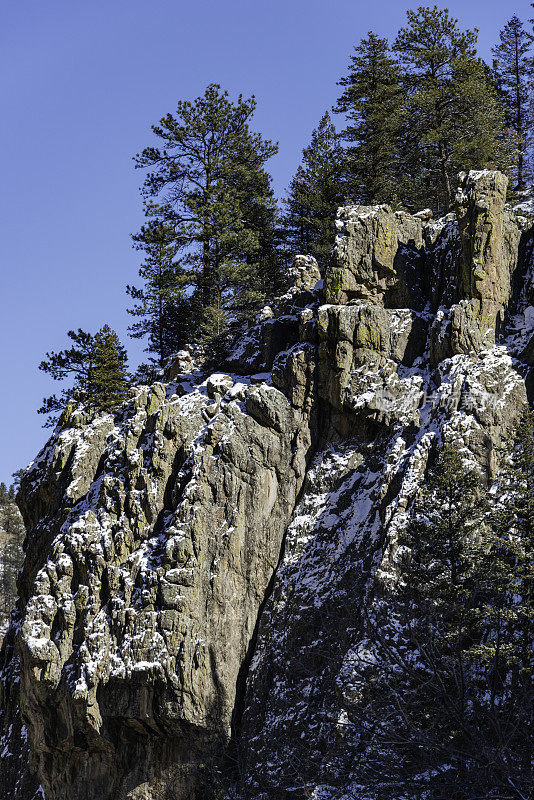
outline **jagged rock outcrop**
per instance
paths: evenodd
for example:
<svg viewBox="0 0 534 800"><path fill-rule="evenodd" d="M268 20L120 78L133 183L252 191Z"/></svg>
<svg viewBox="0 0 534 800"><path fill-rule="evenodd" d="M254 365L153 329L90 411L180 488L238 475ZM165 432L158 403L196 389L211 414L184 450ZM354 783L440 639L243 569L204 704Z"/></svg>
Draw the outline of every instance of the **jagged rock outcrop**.
<svg viewBox="0 0 534 800"><path fill-rule="evenodd" d="M456 213L440 220L392 211L388 206L340 208L334 261L323 282L314 259L298 257L291 272L292 288L260 313L256 324L237 332L221 372L205 375L184 357L176 360L167 382L135 389L119 414L89 419L81 409L67 418L23 477L19 502L29 531L19 610L3 651L3 725L6 753L0 775L6 796L30 800L38 790L49 800L156 800L215 796L221 780L246 799L350 796L351 760L341 718L347 658L358 639L358 623L375 570L390 571L397 538L437 444L450 441L490 477L498 467L500 452L526 402L532 363L534 280L532 221L505 208L506 178L496 172L470 173L461 177Z"/></svg>
<svg viewBox="0 0 534 800"><path fill-rule="evenodd" d="M107 415L86 424L74 414L29 469L23 482L21 506L32 532L28 547L22 593L25 610L17 646L21 664L21 710L27 726L35 765L46 796L72 800L89 797L150 796L148 787L163 782L177 792L190 781L188 770L211 745L209 737L229 737L238 676L246 656L263 598L279 558L282 540L302 484L312 440L313 408L303 411L272 386L235 381L227 375L213 375L188 392L183 382L135 390L120 419Z"/></svg>

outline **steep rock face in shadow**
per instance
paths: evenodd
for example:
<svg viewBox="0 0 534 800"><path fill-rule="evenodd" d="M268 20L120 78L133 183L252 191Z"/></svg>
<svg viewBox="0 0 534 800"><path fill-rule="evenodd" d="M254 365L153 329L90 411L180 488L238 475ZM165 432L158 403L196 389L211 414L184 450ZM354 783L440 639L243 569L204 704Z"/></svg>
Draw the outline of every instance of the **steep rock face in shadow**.
<svg viewBox="0 0 534 800"><path fill-rule="evenodd" d="M534 281L532 220L512 214L504 205L506 179L498 173L469 173L461 178L456 213L440 220L392 211L389 207L344 207L338 212L335 260L323 283L313 258L296 257L288 293L261 311L256 324L238 332L226 360L215 374L168 372L173 380L135 389L118 415L89 419L81 408L61 425L23 477L19 502L29 531L18 614L2 650L4 757L0 777L5 795L28 800L44 795L49 800L160 800L215 796L220 774L247 798L304 797L304 789L326 798L350 780L350 760L339 725L343 662L358 636L358 621L374 571L390 569L398 527L403 523L437 444L450 441L491 475L514 422L524 407L534 359Z"/></svg>
<svg viewBox="0 0 534 800"><path fill-rule="evenodd" d="M457 216L435 222L412 219L410 230L404 214L394 214L387 208L341 208L336 247L337 265L325 279L325 294L335 302L318 309L319 365L319 394L324 404L324 441L308 472L304 492L287 533L285 548L272 593L262 615L248 683L242 729L244 795L258 798L351 797L353 744L345 734L346 695L350 694L350 655L360 642L360 625L374 573L393 574L397 532L404 523L436 447L442 443L454 445L468 462L480 464L489 478L495 471L512 426L526 404L525 378L528 368L519 362L521 347L504 327L513 321L509 309L518 303L511 290L515 271L531 274L534 262L517 259L520 245L532 240L532 227L503 207L507 181L500 173L472 173L462 177L457 200ZM403 309L390 301L414 288L425 296ZM530 315L523 296L523 338ZM419 280L404 288L406 274L419 274Z"/></svg>

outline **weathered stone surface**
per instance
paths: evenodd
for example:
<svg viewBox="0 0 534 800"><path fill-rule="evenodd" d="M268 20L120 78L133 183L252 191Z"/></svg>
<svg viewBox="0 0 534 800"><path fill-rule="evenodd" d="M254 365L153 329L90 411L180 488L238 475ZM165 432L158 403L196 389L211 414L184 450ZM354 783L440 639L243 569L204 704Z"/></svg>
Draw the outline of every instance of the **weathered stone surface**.
<svg viewBox="0 0 534 800"><path fill-rule="evenodd" d="M203 347L199 345L186 345L183 349L177 352L164 372L165 379L169 381L175 380L180 375L189 374L200 369L203 365L205 354Z"/></svg>
<svg viewBox="0 0 534 800"><path fill-rule="evenodd" d="M288 271L288 289L284 295L274 299L270 305L263 308L259 314L255 325L238 328L232 338L224 368L242 375L248 375L270 371L278 354L301 341L312 341L316 336L313 311L318 305L323 296L323 282L316 260L309 256L296 255L292 266Z"/></svg>
<svg viewBox="0 0 534 800"><path fill-rule="evenodd" d="M379 300L388 289L398 281L394 265L399 240L395 216L391 209L387 206L366 207L362 206L348 206L338 209L336 224L337 232L335 254L335 265L328 271L325 281L325 298L328 303L345 303L350 300L361 299Z"/></svg>
<svg viewBox="0 0 534 800"><path fill-rule="evenodd" d="M275 388L265 384L237 387L228 375L211 375L199 389L180 397L161 384L139 391L128 407L123 422L102 416L85 428L58 432L36 461L22 484L23 507L33 528L23 596L23 615L15 649L22 664L21 709L28 731L33 766L47 797L70 800L92 797L153 797L161 781L180 784L182 773L190 772L214 735L228 739L238 676L246 655L267 585L277 564L283 537L303 481L313 436L309 423L313 376L298 396L306 415ZM206 424L203 414L210 395L220 395L218 409ZM43 489L53 484L63 486L63 497L47 492ZM40 517L31 516L30 498L38 498ZM182 743L187 730L193 731L194 747ZM189 775L186 795L192 796L195 781ZM127 730L130 743L127 753L122 744ZM233 398L241 392L246 404Z"/></svg>
<svg viewBox="0 0 534 800"><path fill-rule="evenodd" d="M478 462L488 476L497 468L503 446L526 401L524 382L514 369L505 348L491 348L476 355L459 355L441 362L435 384L423 370L401 380L392 368L397 388L383 407L375 402L377 377L370 363L351 374L352 423L348 435L331 439L317 454L307 477L306 489L287 532L284 554L272 592L261 618L256 649L248 683L241 739L244 745L243 797L276 799L286 797L296 780L320 797L342 797L358 779L351 771L352 752L343 735L344 692L350 692L350 671L344 667L359 640L359 620L366 601L368 587L377 568L388 574L398 531L404 523L433 451L440 441L454 445L469 460ZM373 428L361 424L361 415L376 411ZM293 765L299 764L297 779Z"/></svg>
<svg viewBox="0 0 534 800"><path fill-rule="evenodd" d="M273 364L272 375L273 385L279 388L289 400L294 407L303 409L309 414L312 410L311 401L315 396L316 364L316 348L308 343L294 345L290 350L280 353Z"/></svg>
<svg viewBox="0 0 534 800"><path fill-rule="evenodd" d="M459 284L462 297L468 299L474 298L494 301L504 307L509 301L511 289L511 274L517 263L517 254L520 236L520 231L514 214L505 208L506 192L508 180L502 173L486 171L462 173L456 199L458 221L462 247L462 266Z"/></svg>
<svg viewBox="0 0 534 800"><path fill-rule="evenodd" d="M475 353L485 348L495 344L495 335L499 322L502 318L502 307L491 300L484 300L475 299L461 301L446 310L439 310L436 314L431 330L430 339L430 360L432 365L437 365L444 359L460 353Z"/></svg>
<svg viewBox="0 0 534 800"><path fill-rule="evenodd" d="M313 290L321 279L321 274L316 260L312 256L300 255L295 256L292 266L288 272L288 276L291 287L300 290Z"/></svg>
<svg viewBox="0 0 534 800"><path fill-rule="evenodd" d="M518 217L505 206L507 178L499 172L471 172L461 174L456 203L456 213L435 221L425 213L413 216L400 212L395 213L387 206L349 206L338 209L335 260L325 279L326 302L337 304L365 300L382 305L421 310L428 301L435 310L443 301L448 305L461 299L487 301L499 308L506 308L511 296L511 275L518 259L518 251L523 225Z"/></svg>
<svg viewBox="0 0 534 800"><path fill-rule="evenodd" d="M408 366L424 352L427 324L424 317L408 309L387 309L375 304L361 302L354 306L322 306L318 312L318 320L320 363L320 394L335 408L342 410L350 377L353 372L372 363L374 369L379 363L383 364L388 360Z"/></svg>
<svg viewBox="0 0 534 800"><path fill-rule="evenodd" d="M59 800L188 800L232 794L242 800L280 800L307 795L325 800L350 796L352 752L343 734L342 697L350 690L347 665L360 637L358 623L374 573L391 574L398 532L405 523L434 451L442 443L452 444L491 480L533 380L534 272L532 228L504 207L504 179L495 172L463 175L457 213L435 221L426 211L413 216L383 207L339 209L335 260L321 287L317 265L305 256L296 259L288 292L263 310L255 323L233 332L227 357L210 376L179 370L172 381L135 389L117 416L90 417L85 410L71 408L22 481L20 504L30 530L18 612L2 650L2 747L10 753L0 765L0 784L7 798Z"/></svg>

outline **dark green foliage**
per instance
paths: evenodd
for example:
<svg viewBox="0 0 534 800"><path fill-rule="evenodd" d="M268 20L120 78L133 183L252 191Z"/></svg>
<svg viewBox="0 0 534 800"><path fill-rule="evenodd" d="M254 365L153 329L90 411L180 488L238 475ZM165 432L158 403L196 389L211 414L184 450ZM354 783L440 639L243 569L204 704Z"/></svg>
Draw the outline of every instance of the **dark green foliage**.
<svg viewBox="0 0 534 800"><path fill-rule="evenodd" d="M95 334L93 341L92 358L93 364L87 388L87 398L90 406L102 411L112 412L123 402L126 396L128 387L127 354L117 335L108 325L104 325L102 329Z"/></svg>
<svg viewBox="0 0 534 800"><path fill-rule="evenodd" d="M217 84L210 84L203 95L192 102L179 101L175 114L167 114L152 130L160 142L160 147L147 147L136 158L136 167L149 169L143 188L146 215L149 221L134 238L141 246L150 246L154 226L162 225L172 233L167 243L181 259L182 302L186 304L195 338L209 339L221 331L227 323L245 313L278 285L280 280L280 265L275 246L276 208L268 174L263 166L277 151L277 146L248 128L256 106L254 97L244 100L241 95L234 104ZM180 334L172 350L185 342Z"/></svg>
<svg viewBox="0 0 534 800"><path fill-rule="evenodd" d="M1 481L0 486L0 510L6 506L13 501L14 493L14 487L10 486L8 490L5 483Z"/></svg>
<svg viewBox="0 0 534 800"><path fill-rule="evenodd" d="M72 381L72 386L62 389L60 397L55 394L43 399L43 405L38 409L38 413L49 415L44 427L49 427L55 425L59 414L74 395L86 392L92 367L93 336L79 328L78 331L68 331L67 335L74 344L70 347L58 352L47 352L45 358L39 365L39 369L49 374L54 380L61 381L68 380Z"/></svg>
<svg viewBox="0 0 534 800"><path fill-rule="evenodd" d="M13 483L10 487L9 492L9 499L14 500L17 492L20 486L21 480L25 473L25 469L20 469L15 471L12 475Z"/></svg>
<svg viewBox="0 0 534 800"><path fill-rule="evenodd" d="M514 625L502 622L505 606L519 602L516 592L532 607L518 575L518 560L502 553L506 524L498 535L489 531L489 507L479 474L467 468L456 451L446 448L440 455L415 508L413 518L400 539L396 559L398 573L392 583L378 582L376 596L365 624L366 638L355 654L350 681L352 700L347 706L350 722L358 733L358 776L372 797L440 800L487 798L502 800L528 797L530 777L532 691L503 658L519 634Z"/></svg>
<svg viewBox="0 0 534 800"><path fill-rule="evenodd" d="M534 78L534 64L531 49L534 38L524 27L520 19L514 14L501 31L499 44L493 48L495 77L505 113L506 123L514 133L516 152L515 167L516 189L521 190L525 185L525 159L528 143L528 134L534 121L530 95Z"/></svg>
<svg viewBox="0 0 534 800"><path fill-rule="evenodd" d="M48 373L55 380L70 380L71 385L63 389L59 398L55 395L44 399L43 404L38 413L49 414L45 426L55 425L59 415L71 400L84 402L91 408L102 411L112 411L125 399L128 383L128 376L126 368L127 356L115 332L106 325L94 336L81 330L68 332L69 338L74 342L74 346L58 352L49 352L38 368Z"/></svg>
<svg viewBox="0 0 534 800"><path fill-rule="evenodd" d="M499 102L488 71L476 55L477 30L460 31L457 20L435 6L407 12L408 24L398 32L394 45L403 73L405 100L400 117L400 169L405 178L401 185L401 197L405 194L410 204L427 204L440 211L448 211L453 202L455 177L461 169L498 168L507 170L510 156L509 143L504 136L504 122Z"/></svg>
<svg viewBox="0 0 534 800"><path fill-rule="evenodd" d="M286 210L283 222L287 233L287 240L286 244L293 254L298 253L314 256L323 269L327 265L334 242L335 234L334 220L336 208L346 200L344 174L344 157L337 133L328 113L324 113L317 129L313 131L310 145L303 150L302 164L298 169L289 186L287 199L285 200Z"/></svg>
<svg viewBox="0 0 534 800"><path fill-rule="evenodd" d="M20 536L23 534L24 530L21 518L12 499L8 499L7 502L0 504L0 525L3 531L10 536Z"/></svg>
<svg viewBox="0 0 534 800"><path fill-rule="evenodd" d="M347 75L339 83L345 88L335 110L346 114L348 124L343 134L347 144L347 160L352 199L364 203L388 202L414 209L428 206L438 212L447 212L452 205L457 173L464 169L497 168L507 172L512 162L513 146L504 121L503 110L489 68L476 55L477 31L462 31L446 9L441 10L434 6L407 11L407 25L398 32L391 52L387 41L370 32L355 49Z"/></svg>
<svg viewBox="0 0 534 800"><path fill-rule="evenodd" d="M93 336L80 329L77 331L68 331L68 337L74 342L74 346L56 353L52 352L46 353L46 359L40 363L39 368L47 373L55 380L62 380L70 376L74 377L76 383L85 390L90 375L92 362Z"/></svg>
<svg viewBox="0 0 534 800"><path fill-rule="evenodd" d="M341 135L347 144L347 169L349 185L348 190L351 198L365 204L390 201L394 198L398 181L396 159L398 128L398 112L402 105L401 71L391 53L387 40L370 31L354 49L347 75L337 83L343 87L343 92L334 110L338 113L345 113L348 125Z"/></svg>
<svg viewBox="0 0 534 800"><path fill-rule="evenodd" d="M144 226L142 239L138 239L136 246L146 252L145 260L138 273L144 281L144 289L127 286L127 293L138 303L128 312L139 319L129 329L133 338L147 337L147 352L155 354L156 358L151 360L162 366L180 344L191 339L193 334L189 304L184 295L184 288L188 282L187 274L175 260L180 249L174 240L172 228L157 222Z"/></svg>
<svg viewBox="0 0 534 800"><path fill-rule="evenodd" d="M495 661L500 669L510 670L515 684L530 682L532 651L534 643L534 414L528 410L523 416L517 430L508 462L499 483L499 501L492 515L492 524L485 534L485 540L488 557L483 564L485 568L479 579L489 598L481 613L483 619L493 620L499 635L488 641L483 641L479 649L480 655Z"/></svg>

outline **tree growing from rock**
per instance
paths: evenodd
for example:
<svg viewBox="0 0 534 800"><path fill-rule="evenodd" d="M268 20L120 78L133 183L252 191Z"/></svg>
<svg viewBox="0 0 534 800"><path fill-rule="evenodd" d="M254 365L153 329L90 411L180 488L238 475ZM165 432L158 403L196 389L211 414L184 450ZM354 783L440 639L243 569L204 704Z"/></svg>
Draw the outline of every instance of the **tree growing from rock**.
<svg viewBox="0 0 534 800"><path fill-rule="evenodd" d="M47 353L39 368L58 381L69 381L70 385L62 389L61 394L44 398L43 404L37 413L49 415L44 425L48 427L56 424L60 415L71 400L83 402L91 408L101 411L112 411L123 401L128 386L127 361L126 351L121 345L117 334L105 325L95 336L82 330L68 332L68 337L74 342L73 346L60 351Z"/></svg>
<svg viewBox="0 0 534 800"><path fill-rule="evenodd" d="M457 172L467 169L498 168L508 172L513 158L513 146L504 118L504 112L490 70L476 54L477 30L462 31L447 10L432 6L407 11L407 25L399 30L391 50L387 40L371 32L354 49L347 75L339 82L344 90L334 110L346 115L347 125L342 134L346 147L350 192L354 200L365 203L392 202L412 208L431 207L434 211L445 212L452 207Z"/></svg>
<svg viewBox="0 0 534 800"><path fill-rule="evenodd" d="M399 171L406 178L401 185L401 194L413 205L428 204L442 212L448 211L453 203L455 175L463 168L499 168L507 171L511 155L510 144L505 134L502 110L488 70L476 54L477 30L460 30L457 20L451 17L447 10L433 6L407 12L407 25L398 32L393 48L397 54L403 73L404 97L400 128Z"/></svg>
<svg viewBox="0 0 534 800"><path fill-rule="evenodd" d="M303 151L302 163L290 183L285 201L286 211L283 222L287 233L288 244L293 253L299 253L314 256L323 269L327 265L334 242L335 234L334 218L336 209L345 200L344 157L338 134L327 111L321 119L318 127L313 131L310 144Z"/></svg>
<svg viewBox="0 0 534 800"><path fill-rule="evenodd" d="M128 387L127 354L125 349L121 344L117 334L107 324L94 335L92 353L92 367L87 389L87 398L90 405L101 411L114 412L125 399Z"/></svg>
<svg viewBox="0 0 534 800"><path fill-rule="evenodd" d="M241 95L234 104L218 84L210 84L202 96L192 101L180 101L174 114L168 113L152 129L160 145L147 147L135 158L136 166L148 170L142 191L148 222L134 238L141 245L150 245L154 223L173 231L168 245L176 248L187 276L184 295L197 336L209 339L278 284L280 266L275 247L276 209L270 179L264 165L277 151L277 145L250 130L249 124L253 116L256 104L254 97L245 100Z"/></svg>
<svg viewBox="0 0 534 800"><path fill-rule="evenodd" d="M368 204L390 201L397 192L398 179L396 162L399 113L402 103L401 70L391 52L387 39L378 36L371 31L354 48L347 74L337 83L344 89L333 111L346 114L347 126L341 134L347 146L346 154L348 191L352 200Z"/></svg>
<svg viewBox="0 0 534 800"><path fill-rule="evenodd" d="M127 292L137 304L127 312L139 319L129 327L132 338L147 338L146 351L154 355L152 360L162 367L166 361L182 344L191 339L193 334L187 301L184 295L184 289L188 280L186 273L176 260L179 248L173 237L172 229L159 222L145 226L143 240L136 244L137 248L145 251L145 260L139 271L139 275L145 281L142 289L127 285Z"/></svg>
<svg viewBox="0 0 534 800"><path fill-rule="evenodd" d="M495 662L495 675L502 679L501 673L510 671L510 680L513 685L524 685L525 690L531 679L530 671L534 640L534 413L527 409L518 425L509 457L496 488L497 497L492 514L492 524L485 534L485 540L488 557L485 563L485 572L480 575L480 582L491 599L483 608L482 615L488 615L488 623L493 619L499 635L481 645L480 652Z"/></svg>
<svg viewBox="0 0 534 800"><path fill-rule="evenodd" d="M532 784L532 755L534 751L534 732L532 726L534 715L534 687L532 681L532 660L534 649L534 413L527 408L518 424L506 461L493 491L493 501L489 523L481 528L476 559L477 615L477 636L468 654L473 664L486 676L486 705L494 711L488 718L499 744L495 757L495 766L508 781L510 797L527 797Z"/></svg>
<svg viewBox="0 0 534 800"><path fill-rule="evenodd" d="M516 189L521 190L525 188L525 167L529 133L533 124L532 101L531 95L534 76L534 62L531 51L534 38L525 28L520 19L514 14L499 34L499 44L493 48L495 77L505 112L506 123L513 130L516 151L515 164Z"/></svg>
<svg viewBox="0 0 534 800"><path fill-rule="evenodd" d="M58 381L69 381L72 385L62 389L59 397L55 394L43 399L43 405L38 409L38 413L48 415L45 426L49 427L56 424L59 414L65 407L74 394L83 394L87 390L93 364L93 336L79 328L77 331L68 331L67 336L73 342L72 346L57 352L47 352L45 358L39 365L39 369L49 374L52 379Z"/></svg>

